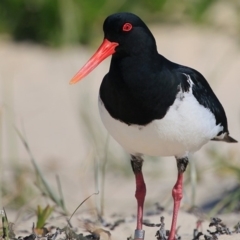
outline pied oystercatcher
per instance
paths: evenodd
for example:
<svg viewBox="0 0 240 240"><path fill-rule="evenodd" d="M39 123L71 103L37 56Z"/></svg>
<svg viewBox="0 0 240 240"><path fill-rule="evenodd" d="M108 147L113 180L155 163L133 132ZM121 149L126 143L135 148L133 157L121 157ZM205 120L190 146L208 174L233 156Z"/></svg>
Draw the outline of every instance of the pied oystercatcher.
<svg viewBox="0 0 240 240"><path fill-rule="evenodd" d="M70 83L74 84L86 76L102 61L112 54L109 72L105 76L101 84L99 95L99 109L102 121L106 128L112 136L131 156L131 164L136 179L137 219L137 227L135 231L135 239L144 239L144 231L142 227L143 206L146 193L146 189L142 172L143 155L158 156L175 156L177 165L178 173L177 181L172 191L174 206L169 240L175 240L175 235L178 211L182 197L183 174L187 167L189 154L198 150L210 140L224 141L229 143L238 142L229 135L226 115L222 106L206 80L199 72L193 69L170 61L158 53L154 37L149 29L139 17L131 13L118 13L108 16L103 24L104 38L103 42L97 51L72 79Z"/></svg>

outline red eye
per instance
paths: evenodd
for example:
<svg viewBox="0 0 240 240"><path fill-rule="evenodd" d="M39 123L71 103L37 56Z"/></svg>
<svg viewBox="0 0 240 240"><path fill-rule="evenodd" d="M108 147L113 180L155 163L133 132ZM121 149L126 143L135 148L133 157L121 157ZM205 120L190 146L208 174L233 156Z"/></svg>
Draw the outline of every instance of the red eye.
<svg viewBox="0 0 240 240"><path fill-rule="evenodd" d="M125 31L130 31L132 28L132 24L128 23L125 23L123 26L122 30Z"/></svg>

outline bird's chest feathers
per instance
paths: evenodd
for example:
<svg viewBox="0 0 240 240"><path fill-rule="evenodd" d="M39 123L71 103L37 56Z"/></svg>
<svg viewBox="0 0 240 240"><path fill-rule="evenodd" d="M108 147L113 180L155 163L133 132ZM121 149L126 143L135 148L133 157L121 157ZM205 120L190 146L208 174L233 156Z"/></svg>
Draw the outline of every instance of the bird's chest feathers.
<svg viewBox="0 0 240 240"><path fill-rule="evenodd" d="M151 69L149 65L141 68L141 64L137 67L131 61L131 64L119 64L111 65L110 71L103 80L100 90L100 97L109 113L112 117L130 125L133 124L145 125L149 123L154 119L159 119L163 118L169 108L174 102L177 92L177 85L167 84L165 79L155 71ZM124 72L123 70L123 66L127 66Z"/></svg>

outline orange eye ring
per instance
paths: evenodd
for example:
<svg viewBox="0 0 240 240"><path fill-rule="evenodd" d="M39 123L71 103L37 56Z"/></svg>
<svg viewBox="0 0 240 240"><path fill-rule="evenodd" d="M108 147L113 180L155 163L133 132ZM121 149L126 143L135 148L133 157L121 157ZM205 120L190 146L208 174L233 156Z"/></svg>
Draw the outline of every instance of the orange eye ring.
<svg viewBox="0 0 240 240"><path fill-rule="evenodd" d="M132 24L130 23L125 23L123 26L122 30L127 32L131 30L132 28Z"/></svg>

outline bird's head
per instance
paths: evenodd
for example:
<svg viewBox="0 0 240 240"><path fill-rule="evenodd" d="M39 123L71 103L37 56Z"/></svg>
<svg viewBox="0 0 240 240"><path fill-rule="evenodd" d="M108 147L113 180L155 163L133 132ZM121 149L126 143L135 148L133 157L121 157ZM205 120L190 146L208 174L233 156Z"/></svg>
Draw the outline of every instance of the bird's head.
<svg viewBox="0 0 240 240"><path fill-rule="evenodd" d="M104 39L102 43L96 52L83 67L79 70L75 76L71 79L70 84L74 84L82 79L87 75L100 63L106 58L111 55L115 57L122 57L132 55L142 54L146 51L156 51L156 45L155 40L152 34L148 28L142 20L137 16L131 13L117 13L107 17L104 22L103 27L104 35Z"/></svg>

